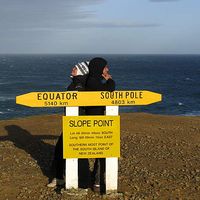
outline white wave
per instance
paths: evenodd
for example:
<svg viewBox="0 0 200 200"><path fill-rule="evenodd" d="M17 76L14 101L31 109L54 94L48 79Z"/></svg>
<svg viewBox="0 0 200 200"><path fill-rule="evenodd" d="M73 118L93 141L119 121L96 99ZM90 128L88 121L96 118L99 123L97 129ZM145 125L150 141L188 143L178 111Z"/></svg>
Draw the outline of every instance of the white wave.
<svg viewBox="0 0 200 200"><path fill-rule="evenodd" d="M188 77L184 79L186 80L187 81L193 80L192 79Z"/></svg>
<svg viewBox="0 0 200 200"><path fill-rule="evenodd" d="M4 101L13 100L16 98L14 97L0 97L0 101Z"/></svg>
<svg viewBox="0 0 200 200"><path fill-rule="evenodd" d="M0 114L4 114L6 112L1 112L0 110Z"/></svg>
<svg viewBox="0 0 200 200"><path fill-rule="evenodd" d="M185 105L181 102L178 102L179 107L180 106Z"/></svg>
<svg viewBox="0 0 200 200"><path fill-rule="evenodd" d="M6 85L11 84L11 82L0 82L0 85Z"/></svg>
<svg viewBox="0 0 200 200"><path fill-rule="evenodd" d="M200 111L194 111L190 112L183 114L185 116L200 116Z"/></svg>

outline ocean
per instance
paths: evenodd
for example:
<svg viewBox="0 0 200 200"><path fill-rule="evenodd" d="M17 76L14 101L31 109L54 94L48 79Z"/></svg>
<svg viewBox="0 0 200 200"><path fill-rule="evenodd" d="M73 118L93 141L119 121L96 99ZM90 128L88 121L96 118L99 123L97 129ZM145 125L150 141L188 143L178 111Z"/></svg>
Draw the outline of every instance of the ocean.
<svg viewBox="0 0 200 200"><path fill-rule="evenodd" d="M63 108L32 108L19 105L16 105L15 100L16 96L35 91L66 91L66 87L70 82L70 76L71 68L77 63L81 61L89 60L96 56L101 56L108 60L110 68L110 72L116 82L117 90L147 90L163 94L163 101L161 102L146 106L142 106L120 107L120 112L142 112L166 115L175 115L200 116L200 55L88 55L72 55L0 55L0 68L1 72L0 79L0 120L10 119L34 115L39 115L57 113L63 113Z"/></svg>

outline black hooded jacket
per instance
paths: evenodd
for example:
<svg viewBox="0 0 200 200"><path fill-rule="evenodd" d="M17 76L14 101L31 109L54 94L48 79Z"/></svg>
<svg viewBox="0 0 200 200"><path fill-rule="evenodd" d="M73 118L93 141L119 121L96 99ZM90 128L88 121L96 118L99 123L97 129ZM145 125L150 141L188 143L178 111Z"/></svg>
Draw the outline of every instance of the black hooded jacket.
<svg viewBox="0 0 200 200"><path fill-rule="evenodd" d="M72 78L72 82L67 88L68 91L85 91L85 87L87 78L87 75L81 76L83 75L77 75L79 76L75 76ZM85 115L85 107L79 107L79 115Z"/></svg>
<svg viewBox="0 0 200 200"><path fill-rule="evenodd" d="M82 76L83 75L77 75L79 76L75 76L72 78L72 82L67 88L68 91L84 91L85 89L85 88L87 77L86 75Z"/></svg>
<svg viewBox="0 0 200 200"><path fill-rule="evenodd" d="M86 84L86 90L89 91L110 91L110 92L115 90L115 82L111 79L106 80L108 81L103 82L103 78L104 79L102 75L104 67L107 65L107 61L102 58L95 58L91 60L88 67L89 69L89 75ZM106 106L95 106L91 107L86 107L86 115L104 115L105 107Z"/></svg>

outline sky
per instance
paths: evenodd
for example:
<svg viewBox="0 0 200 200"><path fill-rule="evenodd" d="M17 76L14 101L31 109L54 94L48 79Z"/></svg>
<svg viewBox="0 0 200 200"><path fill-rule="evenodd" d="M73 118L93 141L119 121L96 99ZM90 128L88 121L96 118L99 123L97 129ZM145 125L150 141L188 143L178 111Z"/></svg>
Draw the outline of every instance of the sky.
<svg viewBox="0 0 200 200"><path fill-rule="evenodd" d="M33 0L0 0L0 54L21 54L25 53L44 54L60 53L65 54L135 54L200 54L200 0Z"/></svg>

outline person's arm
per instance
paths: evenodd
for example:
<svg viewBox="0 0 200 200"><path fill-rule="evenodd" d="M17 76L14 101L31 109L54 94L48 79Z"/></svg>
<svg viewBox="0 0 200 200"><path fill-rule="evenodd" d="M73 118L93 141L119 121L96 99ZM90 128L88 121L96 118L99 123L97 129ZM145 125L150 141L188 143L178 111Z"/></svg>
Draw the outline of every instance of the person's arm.
<svg viewBox="0 0 200 200"><path fill-rule="evenodd" d="M68 91L83 91L85 89L84 85L85 87L86 76L75 76L72 78L72 82L67 88Z"/></svg>
<svg viewBox="0 0 200 200"><path fill-rule="evenodd" d="M109 91L111 92L115 90L115 84L114 80L110 79L109 79L104 83L101 82L101 80L92 79L91 78L88 82L90 86L89 91Z"/></svg>
<svg viewBox="0 0 200 200"><path fill-rule="evenodd" d="M110 91L111 92L115 90L115 84L114 80L110 78L110 79L107 80L102 86L102 91Z"/></svg>
<svg viewBox="0 0 200 200"><path fill-rule="evenodd" d="M112 78L112 77L107 70L106 72L102 74L103 77L106 81L107 82L103 84L103 89L101 90L108 91L114 91L115 89L115 83Z"/></svg>

